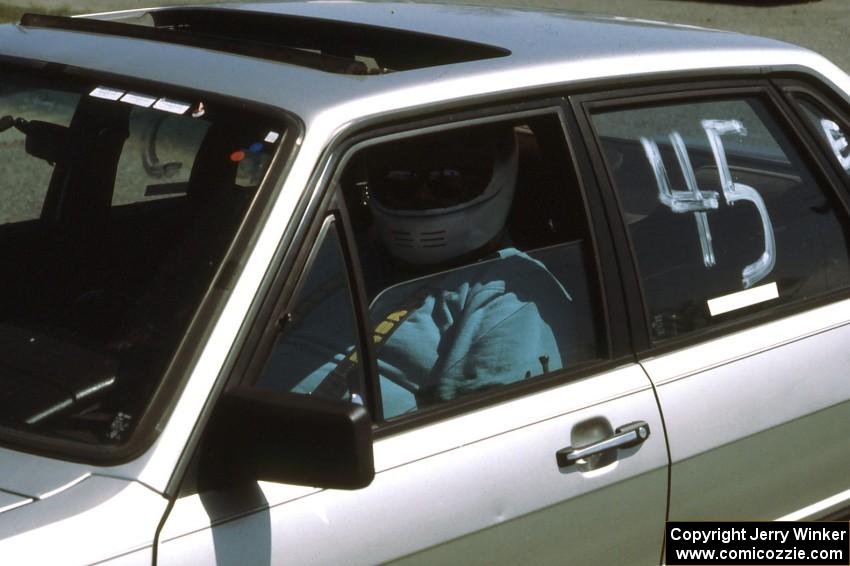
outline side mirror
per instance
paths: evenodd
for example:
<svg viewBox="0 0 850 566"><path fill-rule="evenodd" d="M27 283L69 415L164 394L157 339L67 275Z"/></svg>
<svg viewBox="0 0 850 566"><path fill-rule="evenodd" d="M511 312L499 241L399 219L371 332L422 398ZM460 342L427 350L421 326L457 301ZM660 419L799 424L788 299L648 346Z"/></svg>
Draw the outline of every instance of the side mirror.
<svg viewBox="0 0 850 566"><path fill-rule="evenodd" d="M203 448L201 481L211 487L222 487L259 480L327 488L356 489L368 486L374 477L371 418L362 406L339 401L332 401L310 396L239 386L225 393L213 413Z"/></svg>

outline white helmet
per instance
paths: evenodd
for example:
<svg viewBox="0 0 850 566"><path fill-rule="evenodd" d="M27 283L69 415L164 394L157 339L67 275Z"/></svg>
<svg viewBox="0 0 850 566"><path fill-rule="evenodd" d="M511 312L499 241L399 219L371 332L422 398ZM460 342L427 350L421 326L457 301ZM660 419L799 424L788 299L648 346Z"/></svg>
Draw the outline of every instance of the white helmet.
<svg viewBox="0 0 850 566"><path fill-rule="evenodd" d="M501 234L511 205L517 176L518 153L513 128L501 126L496 130L490 127L456 131L379 146L368 161L370 202L376 227L383 242L393 256L409 264L430 265L448 262L485 246Z"/></svg>

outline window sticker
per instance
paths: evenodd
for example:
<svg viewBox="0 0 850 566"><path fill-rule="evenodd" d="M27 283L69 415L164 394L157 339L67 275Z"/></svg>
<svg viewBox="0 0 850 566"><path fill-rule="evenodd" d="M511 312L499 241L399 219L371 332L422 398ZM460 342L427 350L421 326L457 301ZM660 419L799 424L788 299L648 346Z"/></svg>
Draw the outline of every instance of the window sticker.
<svg viewBox="0 0 850 566"><path fill-rule="evenodd" d="M163 98L161 98L153 104L153 108L159 110L182 115L192 107L189 103Z"/></svg>
<svg viewBox="0 0 850 566"><path fill-rule="evenodd" d="M274 143L279 139L280 135L278 132L274 131L269 131L265 138L264 139L265 142L270 143Z"/></svg>
<svg viewBox="0 0 850 566"><path fill-rule="evenodd" d="M99 86L90 92L90 96L107 100L117 101L119 99L125 94L125 91L102 86Z"/></svg>
<svg viewBox="0 0 850 566"><path fill-rule="evenodd" d="M671 188L668 174L656 142L645 137L640 139L657 182L659 201L675 213L694 213L705 267L710 269L716 262L707 213L719 208L718 192L711 191L701 191L697 185L695 174L682 136L676 131L670 133L669 138L688 190L675 190ZM721 135L732 133L745 136L748 132L739 120L702 120L701 125L709 141L717 168L723 197L728 207L742 201L753 203L760 217L764 236L765 249L756 261L744 267L742 271L742 284L744 289L750 288L767 276L775 266L776 254L773 228L764 201L756 189L744 184L734 182L728 163Z"/></svg>
<svg viewBox="0 0 850 566"><path fill-rule="evenodd" d="M822 118L820 122L822 128L830 145L840 164L845 171L850 172L850 146L844 133L836 122L826 118Z"/></svg>
<svg viewBox="0 0 850 566"><path fill-rule="evenodd" d="M119 99L123 102L147 108L152 106L157 99L158 98L138 93L128 93Z"/></svg>
<svg viewBox="0 0 850 566"><path fill-rule="evenodd" d="M777 284L773 282L768 284L755 287L708 300L707 305L711 316L715 316L771 300L779 297Z"/></svg>

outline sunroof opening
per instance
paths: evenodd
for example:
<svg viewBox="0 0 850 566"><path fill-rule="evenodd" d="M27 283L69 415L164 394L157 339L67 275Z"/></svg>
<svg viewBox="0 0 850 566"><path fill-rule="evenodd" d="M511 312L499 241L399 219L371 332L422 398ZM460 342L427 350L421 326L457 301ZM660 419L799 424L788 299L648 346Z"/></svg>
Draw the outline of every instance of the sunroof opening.
<svg viewBox="0 0 850 566"><path fill-rule="evenodd" d="M284 62L336 73L361 75L378 74L507 56L511 52L501 47L441 36L364 24L300 16L275 14L220 8L168 8L148 12L144 18L120 21L27 14L21 20L22 26L73 30L188 45Z"/></svg>

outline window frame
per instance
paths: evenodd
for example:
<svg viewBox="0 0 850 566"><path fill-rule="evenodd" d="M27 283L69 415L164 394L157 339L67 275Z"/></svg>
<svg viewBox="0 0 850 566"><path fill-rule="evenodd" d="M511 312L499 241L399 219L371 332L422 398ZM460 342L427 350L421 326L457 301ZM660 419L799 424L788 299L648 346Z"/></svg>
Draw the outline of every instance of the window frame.
<svg viewBox="0 0 850 566"><path fill-rule="evenodd" d="M310 186L316 205L304 222L309 223L298 246L297 259L282 262L290 268L279 270L270 289L270 297L278 296L274 306L267 304L254 326L263 330L255 333L254 346L237 366L242 368L232 376L240 383L253 383L270 352L259 344L273 344L277 331L276 322L283 314L294 296L294 281L304 278L306 256L316 243L318 228L328 214L336 214L344 231L343 252L350 262L349 278L358 316L359 340L367 369L366 387L372 387L367 403L377 438L413 428L596 374L634 361L617 266L611 255L600 254L600 246L606 245L608 237L607 219L601 210L592 175L578 158L583 148L569 132L569 124L576 122L562 96L513 104L495 105L486 108L447 112L366 127L339 140L330 147ZM339 179L353 155L366 147L391 140L497 121L518 120L547 115L559 120L565 145L572 163L583 202L589 231L590 259L595 262L596 276L589 281L600 298L603 333L607 339L608 359L587 361L531 380L510 384L415 412L389 421L383 420L377 374L377 363L369 328L368 303L359 262L344 201L336 191Z"/></svg>
<svg viewBox="0 0 850 566"><path fill-rule="evenodd" d="M826 161L827 155L798 112L769 79L762 76L723 81L709 80L686 83L674 82L653 86L634 86L580 94L570 97L592 160L597 181L606 201L617 209L610 222L622 236L616 239L627 295L639 301L640 308L630 309L632 327L636 329L636 355L642 357L674 351L850 297L850 286L825 292L813 297L769 307L656 343L652 338L650 318L642 281L639 274L637 257L622 210L620 201L592 120L593 112L635 109L661 103L680 104L707 102L713 99L754 97L762 101L775 122L774 126L782 131L798 154L800 160L816 180L824 195L835 203L836 213L843 223L850 248L850 196L833 165Z"/></svg>

